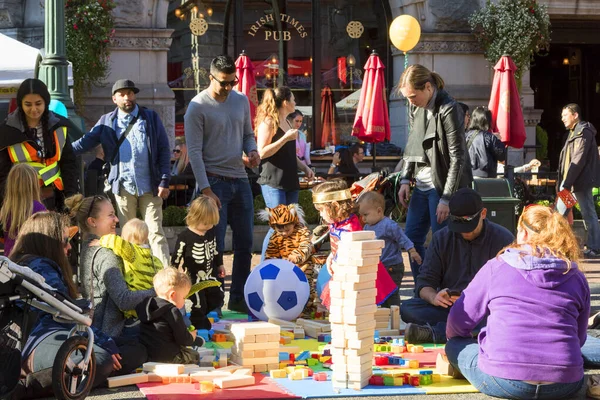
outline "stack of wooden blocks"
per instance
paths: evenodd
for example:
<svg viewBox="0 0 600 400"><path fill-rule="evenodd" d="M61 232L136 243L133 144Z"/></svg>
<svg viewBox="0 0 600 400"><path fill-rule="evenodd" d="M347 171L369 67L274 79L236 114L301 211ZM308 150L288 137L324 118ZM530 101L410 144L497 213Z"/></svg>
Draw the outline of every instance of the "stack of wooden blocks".
<svg viewBox="0 0 600 400"><path fill-rule="evenodd" d="M375 285L378 265L384 241L375 239L375 235L373 231L344 232L339 244L332 278L329 284L331 299L330 315L332 346L331 353L333 360L332 373L332 381L334 388L349 388L358 390L367 385L372 374L373 348L374 344L374 332L376 324L375 315L377 308L375 301L377 292Z"/></svg>
<svg viewBox="0 0 600 400"><path fill-rule="evenodd" d="M280 326L266 322L249 322L245 323L238 323L232 324L230 330L236 339L232 348L231 360L236 364L240 365L246 368L252 368L254 372L266 372L270 370L279 368Z"/></svg>
<svg viewBox="0 0 600 400"><path fill-rule="evenodd" d="M328 334L332 331L330 325L328 321L324 321L310 320L300 318L296 320L296 324L302 327L306 335L313 338L317 338L323 334Z"/></svg>

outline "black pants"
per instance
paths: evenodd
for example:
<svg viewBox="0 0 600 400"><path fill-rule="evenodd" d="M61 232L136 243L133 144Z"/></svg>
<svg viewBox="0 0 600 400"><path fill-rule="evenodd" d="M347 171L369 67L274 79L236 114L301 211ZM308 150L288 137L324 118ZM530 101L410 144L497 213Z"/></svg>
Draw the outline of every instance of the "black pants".
<svg viewBox="0 0 600 400"><path fill-rule="evenodd" d="M207 316L208 313L216 310L223 306L224 293L221 287L209 287L194 294L188 298L193 302L190 315L190 320L196 329L205 329L210 330L212 325Z"/></svg>
<svg viewBox="0 0 600 400"><path fill-rule="evenodd" d="M403 278L405 270L403 262L399 264L390 265L385 267L388 272L390 276L398 287L399 290ZM400 296L399 291L394 292L391 296L386 299L382 305L384 307L389 307L393 305L400 306Z"/></svg>

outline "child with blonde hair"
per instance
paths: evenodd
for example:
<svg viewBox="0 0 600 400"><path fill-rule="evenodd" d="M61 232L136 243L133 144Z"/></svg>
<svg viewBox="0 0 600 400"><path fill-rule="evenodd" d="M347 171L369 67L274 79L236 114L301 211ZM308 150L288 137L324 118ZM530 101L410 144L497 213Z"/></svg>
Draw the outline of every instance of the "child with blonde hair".
<svg viewBox="0 0 600 400"><path fill-rule="evenodd" d="M124 278L130 290L145 290L153 288L153 279L156 273L163 268L163 264L157 257L153 256L149 243L149 229L146 223L138 218L135 218L128 221L122 228L121 236L114 234L103 235L99 240L99 245L103 247L111 249L116 255L122 258L124 266ZM122 310L126 318L136 317L135 310Z"/></svg>
<svg viewBox="0 0 600 400"><path fill-rule="evenodd" d="M329 226L330 239L331 245L331 252L327 259L327 270L332 277L335 272L337 252L342 232L349 232L364 230L362 224L356 213L355 205L350 191L347 187L346 181L341 180L335 180L322 183L313 188L313 202L321 217ZM376 287L377 291L376 300L377 305L381 304L389 297L398 290L398 288L380 261L378 268L376 280ZM324 306L329 307L330 303L328 284L324 285L321 295L321 299Z"/></svg>
<svg viewBox="0 0 600 400"><path fill-rule="evenodd" d="M191 280L187 274L174 268L168 267L156 273L153 279L153 284L157 296L148 298L135 307L141 323L139 339L142 344L148 349L148 361L184 364L197 364L199 360L199 353L188 347L195 343L197 332L186 327L183 317L179 309L183 307L187 296L192 286Z"/></svg>
<svg viewBox="0 0 600 400"><path fill-rule="evenodd" d="M219 223L219 210L215 201L208 196L201 195L191 202L185 221L188 228L179 234L171 260L171 265L190 275L193 286L189 297L192 302L190 321L197 329L211 329L211 323L208 319L207 314L212 311L220 308L223 304L224 294L219 279L225 278L225 270L223 264L223 256L217 252L216 235L215 225Z"/></svg>
<svg viewBox="0 0 600 400"><path fill-rule="evenodd" d="M27 219L32 215L41 211L46 211L46 207L41 203L40 192L40 185L39 176L35 169L28 164L18 163L13 166L8 175L6 183L2 207L0 210L0 221L2 224L4 232L4 255L9 257L15 242L20 228Z"/></svg>

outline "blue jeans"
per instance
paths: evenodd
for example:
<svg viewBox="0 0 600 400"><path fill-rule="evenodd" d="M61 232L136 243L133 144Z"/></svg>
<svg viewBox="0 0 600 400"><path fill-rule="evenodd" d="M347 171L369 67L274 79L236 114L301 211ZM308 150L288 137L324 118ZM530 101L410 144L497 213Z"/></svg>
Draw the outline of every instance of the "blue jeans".
<svg viewBox="0 0 600 400"><path fill-rule="evenodd" d="M244 285L250 272L254 219L254 208L251 187L247 178L225 178L208 176L208 181L212 190L217 196L222 204L219 213L220 220L216 228L217 251L223 253L227 225L229 220L232 231L232 241L234 256L232 270L232 278L230 290L230 302L244 302Z"/></svg>
<svg viewBox="0 0 600 400"><path fill-rule="evenodd" d="M414 188L410 199L407 216L405 230L406 235L413 243L416 250L423 260L425 257L425 249L424 245L430 227L433 234L446 225L446 221L440 224L437 223L436 209L439 203L440 197L435 189L424 191ZM410 259L410 265L413 277L416 282L420 266Z"/></svg>
<svg viewBox="0 0 600 400"><path fill-rule="evenodd" d="M261 190L265 203L268 208L273 208L281 204L287 205L291 204L298 203L299 194L299 190L289 191L274 188L268 185L261 185ZM271 227L264 238L261 254L261 262L264 261L265 255L270 238L273 232Z"/></svg>
<svg viewBox="0 0 600 400"><path fill-rule="evenodd" d="M585 343L581 350L584 361L584 367L590 369L596 369L600 368L600 339L588 335Z"/></svg>
<svg viewBox="0 0 600 400"><path fill-rule="evenodd" d="M600 227L592 193L592 189L586 190L588 191L573 192L574 197L576 198L580 206L581 213L583 218L588 235L586 243L588 248L596 251L600 251ZM566 216L569 210L562 201L559 199L556 206L558 212Z"/></svg>
<svg viewBox="0 0 600 400"><path fill-rule="evenodd" d="M583 384L583 378L575 382L569 383L559 383L543 385L536 385L517 380L506 379L492 376L481 371L478 367L479 344L476 339L456 337L449 340L445 347L445 351L452 366L459 370L468 381L481 392L490 396L511 399L563 399L568 398L580 390Z"/></svg>
<svg viewBox="0 0 600 400"><path fill-rule="evenodd" d="M400 309L401 317L402 320L407 323L415 323L421 325L430 325L433 331L433 337L434 343L446 343L446 326L449 313L451 308L446 308L435 306L420 298L412 298L402 302Z"/></svg>

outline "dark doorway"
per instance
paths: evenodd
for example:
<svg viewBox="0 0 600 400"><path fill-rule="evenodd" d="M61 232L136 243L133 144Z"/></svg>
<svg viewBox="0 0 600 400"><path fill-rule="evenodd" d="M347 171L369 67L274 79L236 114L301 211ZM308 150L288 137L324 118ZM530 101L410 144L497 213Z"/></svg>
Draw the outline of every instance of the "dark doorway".
<svg viewBox="0 0 600 400"><path fill-rule="evenodd" d="M531 86L535 93L534 100L536 109L544 110L539 124L548 132L548 156L552 170L557 168L559 155L566 136L566 131L560 117L562 107L569 103L578 103L582 109L582 118L592 123L596 128L600 128L600 44L595 43L599 38L588 36L588 30L582 25L578 35L577 23L572 23L568 30L559 26L553 27L553 40L550 51L546 56L536 56L531 67Z"/></svg>

